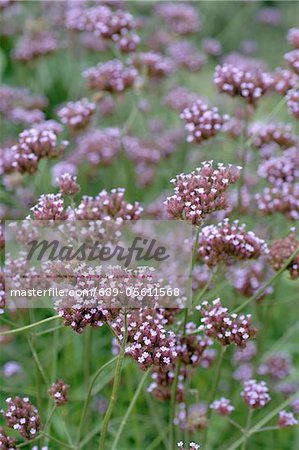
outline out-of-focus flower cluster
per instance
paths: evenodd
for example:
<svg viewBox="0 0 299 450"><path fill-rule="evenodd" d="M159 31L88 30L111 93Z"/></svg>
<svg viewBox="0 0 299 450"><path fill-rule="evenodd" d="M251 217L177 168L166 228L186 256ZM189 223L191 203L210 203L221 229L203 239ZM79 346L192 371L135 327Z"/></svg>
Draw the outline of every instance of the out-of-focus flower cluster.
<svg viewBox="0 0 299 450"><path fill-rule="evenodd" d="M198 99L195 104L189 107L185 108L182 112L180 116L186 123L185 128L188 132L187 142L193 142L200 143L214 136L222 129L223 125L228 118L228 115L221 116L216 107L211 108L205 103L202 100Z"/></svg>
<svg viewBox="0 0 299 450"><path fill-rule="evenodd" d="M245 70L237 66L225 63L225 64L216 66L214 80L219 92L225 93L232 97L240 96L246 100L250 105L256 105L257 101L272 87L273 79L271 75L260 69L252 70Z"/></svg>
<svg viewBox="0 0 299 450"><path fill-rule="evenodd" d="M137 76L137 71L134 67L130 66L126 66L119 60L115 59L104 63L97 64L97 66L86 69L83 73L83 77L87 79L88 85L90 88L115 93L119 93L133 86Z"/></svg>
<svg viewBox="0 0 299 450"><path fill-rule="evenodd" d="M85 98L84 98L76 102L68 102L66 105L59 109L58 114L62 124L69 126L73 130L79 130L85 128L89 123L91 118L94 113L96 108L95 104L90 102Z"/></svg>
<svg viewBox="0 0 299 450"><path fill-rule="evenodd" d="M296 251L299 247L299 241L296 236L295 229L292 229L290 234L286 238L276 239L272 242L270 249L269 257L269 261L275 271L280 270L289 259ZM299 253L290 262L286 269L289 270L292 279L297 279L299 276Z"/></svg>
<svg viewBox="0 0 299 450"><path fill-rule="evenodd" d="M198 12L192 5L182 4L160 3L156 8L156 12L160 15L168 26L169 26L170 30L180 35L186 35L197 32L200 28L201 22Z"/></svg>

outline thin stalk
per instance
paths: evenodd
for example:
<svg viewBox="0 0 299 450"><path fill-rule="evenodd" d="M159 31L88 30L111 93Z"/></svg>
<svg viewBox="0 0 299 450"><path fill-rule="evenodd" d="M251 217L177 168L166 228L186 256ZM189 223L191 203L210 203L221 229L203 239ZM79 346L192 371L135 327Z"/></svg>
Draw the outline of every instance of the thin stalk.
<svg viewBox="0 0 299 450"><path fill-rule="evenodd" d="M208 422L211 416L212 411L210 407L211 404L215 399L216 394L220 379L221 371L222 364L224 355L226 351L227 347L221 346L221 347L217 363L215 375L211 392L210 397L209 396L207 407L208 405L207 414L207 415ZM202 444L204 448L207 441L209 428L210 427L207 427L205 431L202 443Z"/></svg>
<svg viewBox="0 0 299 450"><path fill-rule="evenodd" d="M227 418L228 422L238 429L240 431L243 433L244 431L242 427L235 421L228 416Z"/></svg>
<svg viewBox="0 0 299 450"><path fill-rule="evenodd" d="M294 394L279 405L267 414L248 431L248 435L252 435L260 431L265 424L267 423L274 417L283 409L287 407L290 403L298 397L298 392ZM235 450L239 448L243 443L245 439L245 435L243 434L240 438L227 448L224 449L227 450Z"/></svg>
<svg viewBox="0 0 299 450"><path fill-rule="evenodd" d="M266 427L262 428L254 433L254 434L261 433L259 432L272 431L277 430L280 428L277 426L268 426L270 427Z"/></svg>
<svg viewBox="0 0 299 450"><path fill-rule="evenodd" d="M181 368L181 360L179 359L176 366L175 374L172 386L171 394L170 411L169 423L170 437L170 443L169 445L170 449L174 448L175 442L175 427L174 422L176 401L180 370ZM189 286L190 290L191 308L192 306L192 276L194 267L198 241L200 229L200 227L196 227L196 234L193 248L192 253L192 259L189 274ZM188 319L188 315L189 311L187 306L184 311L183 328L183 336L187 335L186 334L186 330Z"/></svg>
<svg viewBox="0 0 299 450"><path fill-rule="evenodd" d="M4 336L9 335L16 334L20 332L29 330L48 322L49 322L61 317L58 315L54 315L56 316L52 316L35 323L31 324L12 330L1 332L0 331L0 336Z"/></svg>
<svg viewBox="0 0 299 450"><path fill-rule="evenodd" d="M43 436L47 437L49 440L54 442L65 448L73 450L75 450L74 447L67 444L55 438L44 432L42 432Z"/></svg>
<svg viewBox="0 0 299 450"><path fill-rule="evenodd" d="M117 398L120 384L122 364L125 356L125 352L127 341L128 328L127 325L127 313L125 310L124 315L124 331L122 343L116 365L114 381L110 401L104 418L100 435L99 445L98 450L105 450L105 443L109 424Z"/></svg>
<svg viewBox="0 0 299 450"><path fill-rule="evenodd" d="M248 433L251 425L252 415L253 412L252 409L249 409L247 421L245 430L244 431L244 436L245 438L242 445L242 450L246 450L247 446L247 441L249 436Z"/></svg>
<svg viewBox="0 0 299 450"><path fill-rule="evenodd" d="M118 429L118 431L114 440L111 450L116 450L120 437L129 417L134 407L139 395L142 388L149 374L149 370L145 372L139 383L134 395L126 412Z"/></svg>
<svg viewBox="0 0 299 450"><path fill-rule="evenodd" d="M115 362L118 358L118 356L116 356L99 368L95 374L94 375L88 389L83 408L79 425L77 437L76 446L79 444L85 419L90 401L92 393L92 390L99 375L109 366Z"/></svg>
<svg viewBox="0 0 299 450"><path fill-rule="evenodd" d="M264 292L266 288L272 284L281 274L289 265L299 252L299 246L295 251L280 269L262 286L254 295L244 302L240 306L236 308L233 312L236 313L242 310L249 304L254 301Z"/></svg>

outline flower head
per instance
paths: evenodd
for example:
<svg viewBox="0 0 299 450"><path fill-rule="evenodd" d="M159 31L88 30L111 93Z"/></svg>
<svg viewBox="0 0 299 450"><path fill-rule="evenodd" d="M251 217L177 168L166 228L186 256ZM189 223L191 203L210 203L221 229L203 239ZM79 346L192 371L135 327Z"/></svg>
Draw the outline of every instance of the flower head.
<svg viewBox="0 0 299 450"><path fill-rule="evenodd" d="M272 87L273 81L271 75L260 69L248 69L235 65L224 63L225 64L216 66L214 78L214 82L220 92L225 93L232 97L240 96L246 100L250 105L256 105L257 101Z"/></svg>
<svg viewBox="0 0 299 450"><path fill-rule="evenodd" d="M287 103L289 110L294 117L298 119L299 117L299 89L297 88L293 88L287 92L286 99L287 99Z"/></svg>
<svg viewBox="0 0 299 450"><path fill-rule="evenodd" d="M294 416L292 412L288 412L284 410L283 410L279 412L279 416L278 425L279 428L283 428L297 425L298 423L297 419Z"/></svg>
<svg viewBox="0 0 299 450"><path fill-rule="evenodd" d="M8 407L6 411L2 411L3 416L6 422L7 426L16 430L21 434L21 436L28 440L35 438L37 434L42 428L38 410L30 401L27 397L22 398L18 397L12 398L8 398L6 401Z"/></svg>
<svg viewBox="0 0 299 450"><path fill-rule="evenodd" d="M60 191L63 195L67 195L72 196L76 194L80 191L80 187L78 183L77 182L77 177L68 173L63 173L58 179L57 177L57 182L59 186Z"/></svg>
<svg viewBox="0 0 299 450"><path fill-rule="evenodd" d="M133 86L137 76L137 71L134 67L130 66L126 67L120 60L115 59L103 63L99 63L97 66L86 69L83 73L83 77L87 79L88 84L90 88L96 89L113 93L119 93Z"/></svg>
<svg viewBox="0 0 299 450"><path fill-rule="evenodd" d="M235 408L231 405L230 400L223 397L219 400L215 400L210 406L211 409L215 410L218 414L222 416L226 416L230 415Z"/></svg>
<svg viewBox="0 0 299 450"><path fill-rule="evenodd" d="M221 116L218 111L217 107L209 108L202 100L198 99L193 105L184 109L180 115L180 117L186 122L185 128L188 132L187 142L193 142L200 143L216 135L222 129L223 125L228 118L228 115Z"/></svg>
<svg viewBox="0 0 299 450"><path fill-rule="evenodd" d="M270 396L268 392L268 387L264 381L258 382L254 379L250 379L252 380L245 381L243 391L241 392L241 396L246 404L252 409L262 408L271 400Z"/></svg>
<svg viewBox="0 0 299 450"><path fill-rule="evenodd" d="M299 49L296 49L292 51L285 54L284 57L288 63L289 67L297 74L299 74Z"/></svg>
<svg viewBox="0 0 299 450"><path fill-rule="evenodd" d="M294 227L292 228L290 233L287 237L279 239L274 240L270 248L269 259L270 263L274 270L278 271L283 267L286 262L291 256L299 247L299 241L296 236ZM289 264L286 270L289 270L292 279L297 279L299 276L299 254L297 254L292 260Z"/></svg>
<svg viewBox="0 0 299 450"><path fill-rule="evenodd" d="M156 8L157 12L162 18L171 30L172 31L180 35L187 35L195 32L199 30L201 25L201 21L198 12L192 5L176 3L160 3Z"/></svg>
<svg viewBox="0 0 299 450"><path fill-rule="evenodd" d="M16 443L16 439L13 438L8 435L7 434L4 429L5 428L0 427L0 449L3 450L17 450Z"/></svg>
<svg viewBox="0 0 299 450"><path fill-rule="evenodd" d="M58 379L49 389L48 392L49 396L53 399L57 406L62 406L66 403L68 402L68 395L69 385L67 385L62 379Z"/></svg>
<svg viewBox="0 0 299 450"><path fill-rule="evenodd" d="M175 179L171 180L175 186L174 190L175 194L168 198L165 202L168 214L173 218L191 221L194 224L198 225L202 223L206 215L219 210L226 209L227 203L225 194L230 184L236 183L240 175L240 167L235 167L231 165L225 166L222 164L218 164L217 169L213 167L213 161L203 162L201 167L188 174L178 174Z"/></svg>
<svg viewBox="0 0 299 450"><path fill-rule="evenodd" d="M207 301L201 302L203 303L195 308L200 311L202 317L201 322L202 324L200 328L207 336L216 340L222 345L224 346L232 344L242 348L246 347L248 341L256 335L256 330L253 326L251 316L250 314L244 315L245 314L238 315L234 313L229 313L228 308L222 306L220 299L216 298L210 305Z"/></svg>
<svg viewBox="0 0 299 450"><path fill-rule="evenodd" d="M94 113L96 108L95 104L90 102L85 98L75 102L69 102L58 110L58 116L60 119L62 124L69 126L73 130L79 130L86 127L89 123L91 118Z"/></svg>
<svg viewBox="0 0 299 450"><path fill-rule="evenodd" d="M268 247L264 240L256 236L254 232L250 231L246 231L246 224L239 225L237 220L231 223L228 218L216 226L212 225L204 227L199 234L198 243L198 257L202 259L210 268L222 262L230 264L236 260L258 259L262 254L268 253Z"/></svg>

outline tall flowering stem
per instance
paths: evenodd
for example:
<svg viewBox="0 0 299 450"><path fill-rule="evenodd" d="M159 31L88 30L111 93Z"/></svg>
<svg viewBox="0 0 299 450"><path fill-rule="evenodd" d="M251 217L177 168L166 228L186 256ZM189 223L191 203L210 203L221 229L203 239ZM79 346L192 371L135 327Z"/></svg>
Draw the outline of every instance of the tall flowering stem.
<svg viewBox="0 0 299 450"><path fill-rule="evenodd" d="M148 370L147 370L142 377L133 397L127 410L124 416L120 425L116 436L112 446L112 450L117 450L117 446L122 432L127 422L128 418L132 411L134 407L140 393L149 375L150 371Z"/></svg>
<svg viewBox="0 0 299 450"><path fill-rule="evenodd" d="M248 413L247 423L244 432L245 439L242 445L242 450L246 450L247 445L248 433L248 432L250 428L252 417L253 411L251 408Z"/></svg>
<svg viewBox="0 0 299 450"><path fill-rule="evenodd" d="M93 388L97 379L102 372L109 366L115 362L118 358L117 356L116 356L99 368L93 377L88 389L87 396L86 396L83 409L78 430L77 439L77 446L79 446L80 439L82 432L83 427L91 397Z"/></svg>
<svg viewBox="0 0 299 450"><path fill-rule="evenodd" d="M181 361L180 358L176 366L175 374L172 386L171 398L170 411L170 420L169 424L170 434L170 448L174 448L175 442L175 427L174 422L177 393L179 377L181 366ZM192 254L192 259L189 274L190 294L191 304L192 308L192 276L195 263L197 249L200 230L200 226L196 226L196 232L195 239ZM186 330L188 319L188 307L184 309L183 330L183 336L186 336Z"/></svg>
<svg viewBox="0 0 299 450"><path fill-rule="evenodd" d="M214 401L216 396L217 390L219 384L222 364L225 352L226 352L227 346L221 346L219 355L214 379L210 396L208 402L207 419L209 420L211 416L212 410L210 406ZM207 427L203 438L202 445L205 446L208 437L208 433L209 427Z"/></svg>
<svg viewBox="0 0 299 450"><path fill-rule="evenodd" d="M117 398L120 384L122 364L125 356L125 352L127 341L128 330L127 323L127 313L125 310L124 315L124 331L122 343L115 370L115 374L112 392L109 404L104 418L100 435L99 445L98 450L105 450L105 445L106 437L110 420Z"/></svg>

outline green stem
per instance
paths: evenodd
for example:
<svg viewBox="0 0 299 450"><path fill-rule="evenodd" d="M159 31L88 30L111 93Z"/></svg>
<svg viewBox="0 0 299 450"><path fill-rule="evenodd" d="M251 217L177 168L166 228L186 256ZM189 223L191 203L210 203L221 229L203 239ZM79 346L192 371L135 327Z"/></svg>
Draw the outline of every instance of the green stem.
<svg viewBox="0 0 299 450"><path fill-rule="evenodd" d="M121 434L125 426L135 404L142 388L149 374L149 371L148 371L144 373L143 377L142 377L133 397L127 410L120 425L117 433L112 446L111 450L116 450Z"/></svg>
<svg viewBox="0 0 299 450"><path fill-rule="evenodd" d="M170 449L173 449L175 444L175 427L174 422L176 401L180 370L181 368L181 360L179 359L176 366L175 374L172 386L171 394L170 409L169 425L170 435L170 446L169 444ZM192 259L190 267L189 276L189 286L190 292L189 297L191 300L191 309L192 307L192 276L195 263L196 254L199 235L200 227L196 227L196 234L194 243L192 251ZM183 336L187 335L186 334L186 330L188 319L189 308L187 306L184 310L183 329Z"/></svg>
<svg viewBox="0 0 299 450"><path fill-rule="evenodd" d="M262 419L248 431L248 435L252 435L260 431L265 424L267 423L274 417L283 409L287 407L291 402L297 398L299 393L297 392L294 394L279 405L262 418ZM244 441L246 439L244 433L240 438L225 450L235 450L239 448L239 447Z"/></svg>
<svg viewBox="0 0 299 450"><path fill-rule="evenodd" d="M221 371L222 364L224 355L227 349L227 347L221 346L221 347L216 368L215 376L210 396L208 402L207 418L209 422L212 412L210 406L215 399L216 394L220 379ZM204 448L207 441L208 436L209 426L208 426L205 431L203 439L202 444Z"/></svg>
<svg viewBox="0 0 299 450"><path fill-rule="evenodd" d="M20 332L29 330L34 328L45 323L52 321L61 317L58 315L54 316L52 316L35 323L31 324L12 330L1 332L0 331L0 336L10 335L19 333Z"/></svg>
<svg viewBox="0 0 299 450"><path fill-rule="evenodd" d="M126 347L128 330L127 323L127 314L125 310L124 317L124 331L122 343L116 365L114 381L110 401L104 418L100 435L99 445L98 450L105 450L105 445L106 437L108 430L109 422L117 399L120 383L122 366L125 355L125 351Z"/></svg>
<svg viewBox="0 0 299 450"><path fill-rule="evenodd" d="M77 448L80 441L80 440L84 423L91 397L93 388L97 379L102 372L109 366L115 362L118 358L118 356L116 356L99 368L95 374L94 375L88 389L83 408L82 412L79 426L78 431L76 444Z"/></svg>
<svg viewBox="0 0 299 450"><path fill-rule="evenodd" d="M252 417L253 410L251 409L249 409L247 421L246 426L244 433L244 436L245 438L242 445L242 450L246 450L247 446L247 441L249 436L248 433L250 428Z"/></svg>

